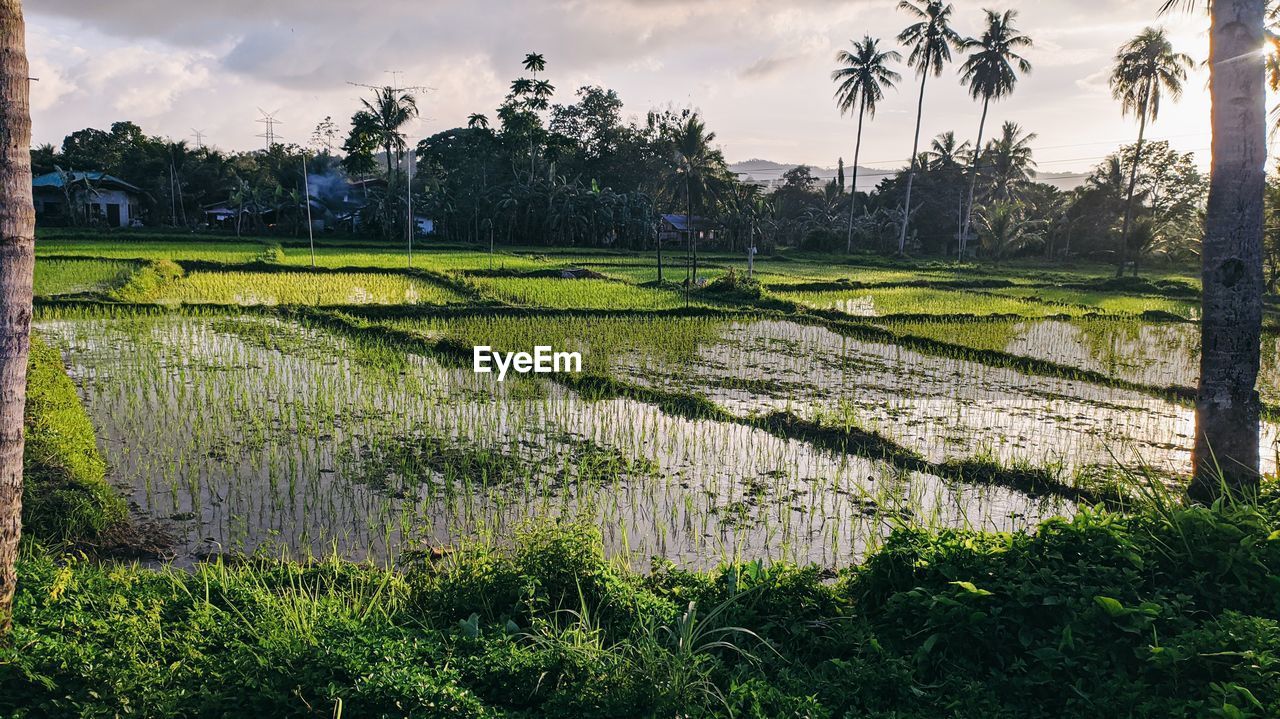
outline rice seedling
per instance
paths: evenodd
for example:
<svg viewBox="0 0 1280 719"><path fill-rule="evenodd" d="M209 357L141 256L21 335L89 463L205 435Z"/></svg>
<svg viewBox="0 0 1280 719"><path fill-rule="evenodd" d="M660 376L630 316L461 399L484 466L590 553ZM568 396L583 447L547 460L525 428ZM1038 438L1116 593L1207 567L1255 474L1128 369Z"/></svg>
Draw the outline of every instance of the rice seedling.
<svg viewBox="0 0 1280 719"><path fill-rule="evenodd" d="M49 296L107 291L121 285L138 266L134 263L125 261L58 259L42 258L36 263L34 273L34 291L36 296Z"/></svg>
<svg viewBox="0 0 1280 719"><path fill-rule="evenodd" d="M237 263L251 262L261 253L264 245L256 242L214 242L186 240L152 241L130 241L97 239L89 240L76 240L42 239L36 245L37 258L42 256L143 260L166 259L174 261L188 261L192 260Z"/></svg>
<svg viewBox="0 0 1280 719"><path fill-rule="evenodd" d="M1199 306L1197 301L1142 295L1131 295L1107 292L1096 292L1054 287L1019 287L990 290L994 294L1022 298L1043 302L1092 308L1101 313L1139 315L1145 312L1162 312L1189 319L1198 318Z"/></svg>
<svg viewBox="0 0 1280 719"><path fill-rule="evenodd" d="M595 279L511 278L473 277L466 280L485 296L503 302L519 305L554 308L602 309L642 309L655 310L676 308L686 306L687 301L683 292L672 289L641 287L621 282ZM707 305L694 294L688 305L703 306Z"/></svg>
<svg viewBox="0 0 1280 719"><path fill-rule="evenodd" d="M953 485L938 478L779 437L743 424L678 418L652 405L625 399L591 400L540 379L497 384L372 339L360 342L314 327L270 318L121 316L116 319L41 319L42 332L65 350L118 480L130 487L130 498L148 515L178 525L180 563L223 552L287 551L293 557L322 556L335 549L347 558L389 561L412 549L496 536L523 521L581 517L601 527L609 550L638 565L654 555L701 567L740 556L820 562L829 566L852 562L882 541L890 515L939 525L1015 528L1070 507L1031 499L997 487Z"/></svg>
<svg viewBox="0 0 1280 719"><path fill-rule="evenodd" d="M392 274L348 273L205 272L199 270L162 287L148 300L161 303L203 303L249 305L279 305L442 304L462 302L463 298L447 288L421 279Z"/></svg>
<svg viewBox="0 0 1280 719"><path fill-rule="evenodd" d="M853 316L920 315L1015 315L1029 317L1087 314L1088 309L1066 305L1051 305L1018 298L982 293L914 287L890 287L882 288L819 291L809 292L782 291L777 293L780 298L819 309L834 309Z"/></svg>

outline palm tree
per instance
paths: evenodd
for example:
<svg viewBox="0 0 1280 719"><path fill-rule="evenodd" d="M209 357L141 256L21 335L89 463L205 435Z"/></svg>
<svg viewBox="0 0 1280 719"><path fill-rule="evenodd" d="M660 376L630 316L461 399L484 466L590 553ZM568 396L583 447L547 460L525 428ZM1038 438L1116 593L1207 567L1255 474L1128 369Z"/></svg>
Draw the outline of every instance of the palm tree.
<svg viewBox="0 0 1280 719"><path fill-rule="evenodd" d="M998 200L978 212L978 226L980 241L985 255L997 262L1040 238L1035 234L1035 224L1026 218L1025 209L1019 201Z"/></svg>
<svg viewBox="0 0 1280 719"><path fill-rule="evenodd" d="M878 102L883 99L885 89L894 87L895 82L901 78L900 74L888 68L888 63L901 61L901 54L893 50L881 51L878 46L878 40L866 34L862 41L853 41L853 52L842 50L837 55L837 61L841 66L832 72L832 79L839 82L836 93L837 104L842 115L857 110L858 122L850 188L850 218L847 239L846 253L851 252L856 201L856 187L859 155L864 115L874 116Z"/></svg>
<svg viewBox="0 0 1280 719"><path fill-rule="evenodd" d="M971 154L968 141L957 144L957 139L953 131L946 131L935 137L931 144L931 148L924 153L930 170L941 170L953 168L959 165Z"/></svg>
<svg viewBox="0 0 1280 719"><path fill-rule="evenodd" d="M1121 228L1119 262L1117 277L1122 276L1128 259L1127 245L1129 228L1133 215L1133 195L1137 179L1137 170L1141 162L1146 123L1157 119L1162 92L1167 92L1174 101L1180 97L1187 70L1192 64L1191 57L1174 51L1163 29L1148 27L1118 50L1110 81L1113 97L1121 102L1123 114L1135 113L1139 119L1139 133L1125 200L1125 209Z"/></svg>
<svg viewBox="0 0 1280 719"><path fill-rule="evenodd" d="M16 561L21 530L24 436L24 414L30 323L32 317L35 224L30 157L31 123L29 113L29 72L25 46L25 29L20 0L0 0L0 50L0 88L4 88L0 104L0 133L6 140L0 147L0 185L6 189L0 197L0 637L7 635L11 627L11 611L16 582Z"/></svg>
<svg viewBox="0 0 1280 719"><path fill-rule="evenodd" d="M546 67L545 57L539 53L527 53L523 62L523 66L525 70L536 75L539 72L545 71Z"/></svg>
<svg viewBox="0 0 1280 719"><path fill-rule="evenodd" d="M1015 187L1029 180L1036 166L1030 144L1038 137L1035 133L1024 133L1018 123L1007 121L1002 126L1001 136L989 142L982 154L981 164L985 174L991 182L991 192L997 198L1003 200L1013 199Z"/></svg>
<svg viewBox="0 0 1280 719"><path fill-rule="evenodd" d="M1028 36L1020 34L1013 24L1018 13L1012 9L1002 13L986 10L987 27L980 38L964 40L964 48L974 50L961 67L962 81L968 85L972 98L982 98L982 112L975 147L981 148L990 100L1002 98L1011 94L1018 79L1018 72L1025 74L1030 72L1031 64L1014 50L1032 46L1032 41ZM970 178L964 227L958 242L958 257L963 258L964 246L971 225L977 176L977 154L975 153L970 171Z"/></svg>
<svg viewBox="0 0 1280 719"><path fill-rule="evenodd" d="M1260 359L1263 281L1261 260L1267 144L1265 59L1257 50L1267 41L1265 0L1214 0L1206 3L1211 19L1209 56L1212 136L1212 157L1202 253L1201 366L1196 409L1195 443L1192 456L1194 477L1187 493L1195 500L1211 501L1223 492L1244 497L1256 496L1260 489L1259 462L1260 400L1255 388ZM1163 9L1199 5L1200 0L1167 0Z"/></svg>
<svg viewBox="0 0 1280 719"><path fill-rule="evenodd" d="M724 162L721 152L710 145L716 138L715 132L706 132L705 124L697 114L693 113L674 131L671 139L674 152L674 165L669 180L673 196L678 196L682 189L686 201L689 248L692 260L691 286L697 283L697 257L696 232L694 227L695 207L702 205L712 196L719 185L720 175Z"/></svg>
<svg viewBox="0 0 1280 719"><path fill-rule="evenodd" d="M953 10L952 6L939 0L925 0L924 6L918 6L909 0L901 0L898 6L919 21L905 28L898 36L899 41L912 48L908 60L909 66L914 67L920 77L920 85L915 132L907 180L898 245L898 255L904 254L911 209L911 197L919 143L925 86L928 75L939 76L945 64L951 60L951 47L959 48L963 40L949 25Z"/></svg>
<svg viewBox="0 0 1280 719"><path fill-rule="evenodd" d="M471 129L488 129L490 125L489 121L486 115L481 113L473 113L468 116L467 123L467 127Z"/></svg>
<svg viewBox="0 0 1280 719"><path fill-rule="evenodd" d="M393 149L398 159L405 151L405 136L402 131L405 125L419 115L415 97L411 94L386 86L375 91L375 96L372 102L366 99L362 101L371 130L386 153L388 179L390 183L393 173Z"/></svg>

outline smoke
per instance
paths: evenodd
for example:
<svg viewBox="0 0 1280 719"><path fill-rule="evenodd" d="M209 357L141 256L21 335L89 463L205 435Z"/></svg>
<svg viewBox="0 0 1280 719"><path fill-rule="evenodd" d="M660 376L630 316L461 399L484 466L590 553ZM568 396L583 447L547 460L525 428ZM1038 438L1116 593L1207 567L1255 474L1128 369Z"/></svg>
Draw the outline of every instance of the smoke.
<svg viewBox="0 0 1280 719"><path fill-rule="evenodd" d="M308 184L309 196L327 208L335 210L341 209L348 204L351 193L351 187L344 176L335 169L323 174L308 173Z"/></svg>

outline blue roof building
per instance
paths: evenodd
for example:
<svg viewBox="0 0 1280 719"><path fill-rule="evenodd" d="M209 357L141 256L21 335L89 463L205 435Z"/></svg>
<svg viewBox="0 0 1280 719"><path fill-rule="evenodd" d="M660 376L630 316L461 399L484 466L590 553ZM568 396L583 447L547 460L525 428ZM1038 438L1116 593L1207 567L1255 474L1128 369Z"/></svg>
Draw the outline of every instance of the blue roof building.
<svg viewBox="0 0 1280 719"><path fill-rule="evenodd" d="M47 224L71 224L73 219L83 219L86 224L113 227L128 227L139 223L141 189L124 180L103 172L52 172L33 178L33 197L38 221Z"/></svg>

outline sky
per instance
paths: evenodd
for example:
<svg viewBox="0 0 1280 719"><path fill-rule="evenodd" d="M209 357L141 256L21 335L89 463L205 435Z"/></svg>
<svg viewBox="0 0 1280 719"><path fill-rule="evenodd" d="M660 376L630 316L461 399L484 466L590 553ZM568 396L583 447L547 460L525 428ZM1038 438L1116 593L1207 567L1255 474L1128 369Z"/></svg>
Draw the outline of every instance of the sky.
<svg viewBox="0 0 1280 719"><path fill-rule="evenodd" d="M41 0L26 3L28 52L31 60L34 141L58 144L68 132L128 118L150 133L195 142L194 131L201 130L204 142L229 151L262 146L260 111L275 113L279 140L306 144L317 122L330 115L344 131L364 89L347 83L419 85L422 117L408 129L413 139L463 124L471 112L494 114L527 51L543 53L558 102L572 102L577 87L596 84L617 90L628 116L642 117L650 108L693 107L701 112L730 162L754 158L832 167L839 156L851 163L856 119L840 114L833 100L835 53L866 33L893 47L908 18L892 0L385 0L373 4L324 0L110 0ZM1009 98L991 105L987 136L1008 119L1035 133L1035 156L1042 172L1086 172L1119 144L1135 140L1138 126L1111 97L1106 81L1116 48L1149 25L1166 27L1174 47L1196 59L1180 102L1165 102L1147 137L1168 140L1178 151L1193 151L1204 166L1210 139L1207 85L1208 19L1202 12L1158 16L1159 0L955 0L954 27L965 36L980 34L984 8L1018 10L1017 26L1036 43L1024 53L1034 66ZM888 169L902 165L910 155L919 81L913 70L900 66L904 78L865 127L860 166ZM957 62L926 82L921 144L946 129L970 139L976 134L981 108L960 84Z"/></svg>

